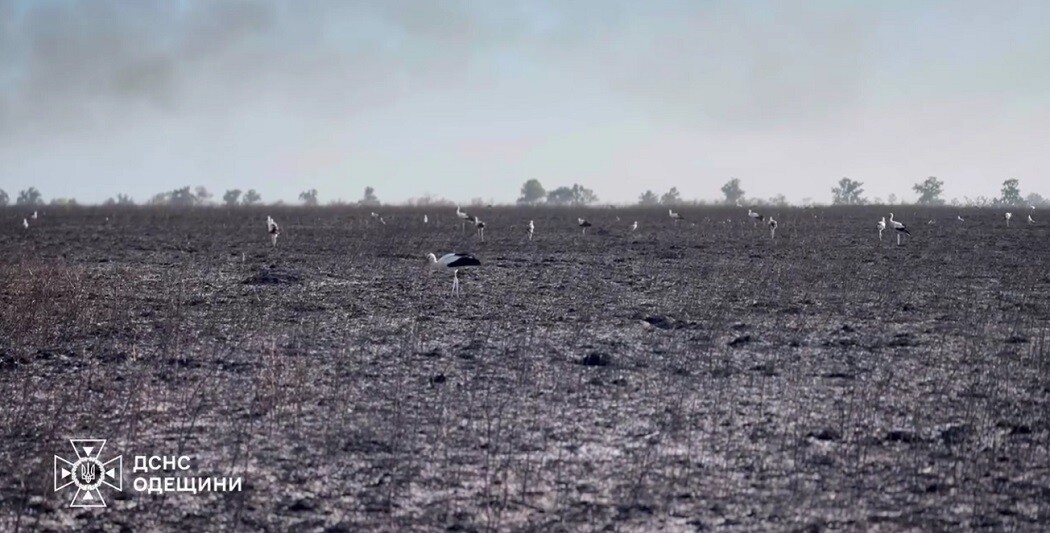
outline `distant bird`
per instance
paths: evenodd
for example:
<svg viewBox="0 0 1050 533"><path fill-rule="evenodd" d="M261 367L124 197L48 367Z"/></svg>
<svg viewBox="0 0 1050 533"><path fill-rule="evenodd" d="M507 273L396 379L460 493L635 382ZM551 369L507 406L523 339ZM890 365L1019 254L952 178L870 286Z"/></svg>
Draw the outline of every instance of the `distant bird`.
<svg viewBox="0 0 1050 533"><path fill-rule="evenodd" d="M535 228L534 221L530 220L527 226L528 235L528 239L531 241L533 238L533 236Z"/></svg>
<svg viewBox="0 0 1050 533"><path fill-rule="evenodd" d="M31 216L31 217L33 220L37 220L38 218L38 212L36 211L35 210Z"/></svg>
<svg viewBox="0 0 1050 533"><path fill-rule="evenodd" d="M630 225L630 230L631 232L635 232L637 230L638 226L638 222L636 221L635 220L631 226Z"/></svg>
<svg viewBox="0 0 1050 533"><path fill-rule="evenodd" d="M778 226L778 222L772 217L769 217L768 222L769 228L770 226L771 235L771 239L775 239L775 232Z"/></svg>
<svg viewBox="0 0 1050 533"><path fill-rule="evenodd" d="M752 211L749 207L748 212L748 216L754 220L756 226L758 221L760 221L764 220L764 217L760 214L756 212Z"/></svg>
<svg viewBox="0 0 1050 533"><path fill-rule="evenodd" d="M935 220L931 219L927 222L927 225L934 225L936 224Z"/></svg>
<svg viewBox="0 0 1050 533"><path fill-rule="evenodd" d="M24 229L28 229L29 228L29 224L27 219L23 218L23 225Z"/></svg>
<svg viewBox="0 0 1050 533"><path fill-rule="evenodd" d="M586 229L592 226L592 224L584 219L582 218L578 218L578 224L582 229L582 234L585 235L586 233Z"/></svg>
<svg viewBox="0 0 1050 533"><path fill-rule="evenodd" d="M381 224L386 225L385 221L381 215L375 212L371 212L370 215L374 220L378 220Z"/></svg>
<svg viewBox="0 0 1050 533"><path fill-rule="evenodd" d="M958 221L961 222L965 222L965 221L961 215L958 215L957 218Z"/></svg>
<svg viewBox="0 0 1050 533"><path fill-rule="evenodd" d="M887 226L885 217L881 217L883 218L879 221L878 221L876 226L878 231L880 242L883 238L883 232Z"/></svg>
<svg viewBox="0 0 1050 533"><path fill-rule="evenodd" d="M1028 224L1034 224L1036 223L1030 214L1027 216L1027 220Z"/></svg>
<svg viewBox="0 0 1050 533"><path fill-rule="evenodd" d="M1012 213L1010 212L1006 212L1005 215L1006 222L1008 227L1009 227L1010 221L1012 217Z"/></svg>
<svg viewBox="0 0 1050 533"><path fill-rule="evenodd" d="M456 208L456 213L457 217L461 220L461 231L465 233L465 225L468 220L473 222L473 218L465 212L461 211L460 207L458 205Z"/></svg>
<svg viewBox="0 0 1050 533"><path fill-rule="evenodd" d="M475 218L474 224L475 224L477 234L481 241L484 241L484 235L485 223L479 219Z"/></svg>
<svg viewBox="0 0 1050 533"><path fill-rule="evenodd" d="M679 213L675 212L671 209L668 210L670 216L676 225L679 221L684 220Z"/></svg>
<svg viewBox="0 0 1050 533"><path fill-rule="evenodd" d="M425 214L424 213L423 219L423 223L426 224L428 223L428 216Z"/></svg>
<svg viewBox="0 0 1050 533"><path fill-rule="evenodd" d="M451 294L456 295L460 294L460 284L458 278L458 270L463 268L481 265L481 262L473 256L469 254L450 253L443 256L439 259L432 252L427 255L430 264L431 272L435 269L442 269L453 272L453 285Z"/></svg>
<svg viewBox="0 0 1050 533"><path fill-rule="evenodd" d="M906 234L910 237L911 236L910 232L903 223L898 221L894 220L894 214L890 213L889 223L892 228L896 230L897 234L897 241L898 247L901 243L901 234Z"/></svg>
<svg viewBox="0 0 1050 533"><path fill-rule="evenodd" d="M276 246L277 239L280 233L280 229L277 223L269 216L267 216L267 226L268 232L271 236L273 246Z"/></svg>

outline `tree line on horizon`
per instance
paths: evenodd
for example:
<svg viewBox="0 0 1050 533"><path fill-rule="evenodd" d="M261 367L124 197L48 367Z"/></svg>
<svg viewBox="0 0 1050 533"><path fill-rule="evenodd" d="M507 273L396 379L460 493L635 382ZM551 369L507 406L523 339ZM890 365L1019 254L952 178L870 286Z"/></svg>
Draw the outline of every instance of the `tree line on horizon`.
<svg viewBox="0 0 1050 533"><path fill-rule="evenodd" d="M914 205L940 206L945 205L978 207L1001 206L1048 206L1050 202L1037 192L1022 195L1018 178L1004 180L998 197L989 198L984 196L957 198L947 201L943 197L944 182L936 177L931 176L911 187L918 197ZM721 187L723 198L716 201L683 199L677 187L672 187L662 195L647 189L639 195L636 205L644 206L720 205L779 206L786 207L792 205L782 193L767 199L747 197L738 178L732 178ZM183 187L159 193L147 200L143 205L184 207L218 205L228 207L265 205L260 194L254 189L228 189L223 195L219 204L212 202L213 195L205 186ZM587 206L597 204L600 200L594 191L576 183L547 190L538 179L528 179L521 187L517 205ZM831 205L887 205L906 204L892 193L885 199L878 197L869 200L864 194L864 183L844 177L831 189L832 197ZM56 197L45 203L42 193L35 187L30 187L19 192L14 202L16 206L78 206L76 199ZM367 186L361 199L355 202L347 202L340 199L329 201L326 205L382 206L373 187ZM456 206L455 202L428 194L402 203L409 206ZM310 188L300 193L297 199L305 206L321 206L317 189ZM102 203L106 206L127 206L138 205L131 197L125 194L118 194ZM0 188L0 207L11 204L9 194ZM475 198L468 204L474 206L487 205L481 198ZM811 198L804 198L801 205L817 205ZM282 200L268 205L286 205Z"/></svg>

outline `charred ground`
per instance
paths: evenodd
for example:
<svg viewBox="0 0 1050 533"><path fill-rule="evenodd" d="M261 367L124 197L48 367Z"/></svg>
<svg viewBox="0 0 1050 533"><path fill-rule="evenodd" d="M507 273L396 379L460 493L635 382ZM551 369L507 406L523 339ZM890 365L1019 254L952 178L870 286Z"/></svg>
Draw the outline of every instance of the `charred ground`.
<svg viewBox="0 0 1050 533"><path fill-rule="evenodd" d="M1050 233L1047 226L1006 225L998 212L896 208L915 236L902 247L877 239L874 224L887 208L772 209L780 224L775 241L739 209L680 209L687 222L674 225L664 210L481 208L476 212L487 224L484 244L462 230L451 209L389 209L382 226L357 209L48 209L25 231L18 211L0 209L0 529L128 528L386 530L429 529L784 529L832 527L871 530L976 528L1034 530L1050 521ZM107 437L112 453L132 455L189 454L195 475L242 476L244 489L235 493L144 495L131 490L131 461L125 465L125 490L104 510L70 510L67 495L52 492L52 455L67 452L69 437ZM426 253L474 252L485 265L462 275L464 296L452 301L448 274L425 276ZM265 231L265 215L276 217L283 232L274 250ZM575 225L581 214L594 224L584 237ZM524 224L536 221L536 240L528 242Z"/></svg>

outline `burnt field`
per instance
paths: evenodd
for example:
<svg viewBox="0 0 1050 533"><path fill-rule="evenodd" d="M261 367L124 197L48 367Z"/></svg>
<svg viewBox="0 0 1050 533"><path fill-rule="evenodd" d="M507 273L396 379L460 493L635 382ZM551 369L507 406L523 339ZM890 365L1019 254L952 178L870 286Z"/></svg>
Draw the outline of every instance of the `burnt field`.
<svg viewBox="0 0 1050 533"><path fill-rule="evenodd" d="M891 229L880 243L874 224L889 208L766 209L781 223L774 240L737 208L682 208L688 222L674 225L664 209L477 209L487 226L484 243L461 229L452 209L385 209L383 226L359 209L47 209L23 231L21 209L0 212L0 530L104 529L263 530L741 530L1039 530L1050 521L1050 228L1015 219L1008 229L1000 211L894 207L915 236L898 247ZM53 490L53 454L73 455L67 438L107 438L106 453L124 455L124 491L104 491L109 509L70 509L71 492ZM195 475L242 477L241 492L147 494L132 489L134 455L188 455ZM484 265L461 274L463 295L452 300L448 272L426 277L426 253L473 252ZM266 214L280 222L283 233L274 249L265 230ZM576 226L577 215L594 223L584 237ZM536 238L529 243L524 227L533 218Z"/></svg>

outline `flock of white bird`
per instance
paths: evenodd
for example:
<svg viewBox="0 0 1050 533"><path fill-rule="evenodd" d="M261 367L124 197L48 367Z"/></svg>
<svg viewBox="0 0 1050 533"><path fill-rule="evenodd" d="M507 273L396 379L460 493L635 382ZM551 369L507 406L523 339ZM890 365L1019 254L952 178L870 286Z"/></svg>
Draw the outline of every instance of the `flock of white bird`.
<svg viewBox="0 0 1050 533"><path fill-rule="evenodd" d="M480 260L470 254L460 253L448 253L439 258L434 253L428 253L427 257L432 271L436 269L442 269L452 273L453 277L452 295L459 295L461 291L458 273L460 269L481 265ZM895 219L894 213L890 213L888 221L883 216L876 225L880 242L883 238L883 232L888 228L893 229L897 236L897 246L901 245L902 235L912 236L905 224ZM456 215L462 222L463 233L468 222L474 225L479 239L484 242L484 233L485 223L478 218L463 211L457 206ZM753 221L755 226L763 222L769 227L771 239L775 239L775 233L779 224L773 217L767 217L749 208L747 214ZM267 216L267 229L272 238L272 243L275 247L280 229L272 217ZM686 220L679 213L669 208L669 216L675 225ZM578 218L577 222L583 234L594 225L583 218ZM528 240L532 241L535 231L535 222L529 219L526 229ZM372 212L371 217L385 225L385 221L379 214ZM638 230L638 222L634 221L628 228L629 233ZM1008 212L1005 215L1008 227L1013 214ZM1036 224L1030 213L1027 218L1028 224ZM430 222L428 216L423 214L423 224ZM957 216L957 221L964 222L962 216ZM32 218L36 218L35 212Z"/></svg>
<svg viewBox="0 0 1050 533"><path fill-rule="evenodd" d="M443 269L452 273L453 277L452 295L460 294L460 285L458 275L459 269L481 265L480 261L470 254L449 253L439 258L432 253L427 255L432 269ZM888 221L884 216L876 224L879 240L883 240L883 232L888 228L893 229L897 237L897 245L901 245L903 235L912 236L906 225L894 218L894 214L890 212ZM457 206L455 214L462 222L463 233L468 222L474 226L478 238L484 242L485 223L477 217L464 212ZM769 227L771 238L775 240L775 233L779 224L773 217L767 217L749 208L747 214L756 227L759 223L764 223ZM271 238L272 246L276 247L278 238L281 232L279 224L271 217L267 216L267 231ZM668 213L675 225L686 220L681 214L669 208ZM592 223L583 218L578 218L578 225L585 236ZM528 240L533 240L536 227L533 220L529 220L526 229ZM31 226L29 220L37 220L39 215L35 210L29 217L23 218L22 225L26 230ZM369 216L381 224L387 224L382 216L374 211ZM638 222L634 221L628 228L628 232L634 233L638 228ZM1012 212L1005 212L1005 219L1008 227L1013 216ZM1031 214L1027 214L1027 223L1031 225L1036 223ZM429 217L423 214L423 224L429 223ZM957 216L958 222L965 222L962 216ZM932 220L927 224L933 224ZM1036 208L1031 206L1032 211Z"/></svg>

